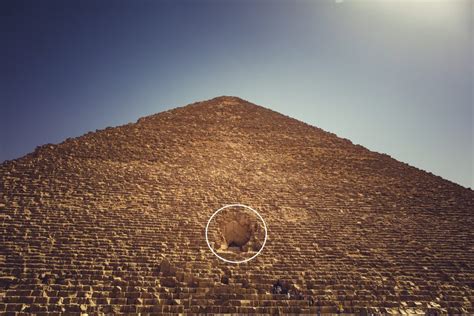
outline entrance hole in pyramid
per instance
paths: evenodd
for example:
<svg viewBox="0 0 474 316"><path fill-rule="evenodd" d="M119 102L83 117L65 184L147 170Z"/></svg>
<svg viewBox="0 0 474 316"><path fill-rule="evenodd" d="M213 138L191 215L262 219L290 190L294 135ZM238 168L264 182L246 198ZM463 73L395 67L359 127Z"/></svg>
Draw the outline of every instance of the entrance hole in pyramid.
<svg viewBox="0 0 474 316"><path fill-rule="evenodd" d="M222 223L221 230L227 247L234 247L241 248L249 242L253 235L252 224L249 218L242 218L238 220L233 219Z"/></svg>

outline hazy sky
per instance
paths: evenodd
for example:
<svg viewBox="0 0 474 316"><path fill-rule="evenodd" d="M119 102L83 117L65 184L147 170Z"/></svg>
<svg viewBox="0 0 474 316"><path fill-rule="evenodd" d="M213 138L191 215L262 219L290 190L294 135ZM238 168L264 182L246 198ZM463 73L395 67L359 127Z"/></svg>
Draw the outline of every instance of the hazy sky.
<svg viewBox="0 0 474 316"><path fill-rule="evenodd" d="M2 39L0 54L0 161L20 157L43 143L57 143L93 130L135 121L140 117L192 102L222 95L235 95L320 127L375 151L381 152L465 186L474 187L473 160L473 1L391 1L385 0L355 1L161 1L155 0L7 1L0 3L0 20Z"/></svg>

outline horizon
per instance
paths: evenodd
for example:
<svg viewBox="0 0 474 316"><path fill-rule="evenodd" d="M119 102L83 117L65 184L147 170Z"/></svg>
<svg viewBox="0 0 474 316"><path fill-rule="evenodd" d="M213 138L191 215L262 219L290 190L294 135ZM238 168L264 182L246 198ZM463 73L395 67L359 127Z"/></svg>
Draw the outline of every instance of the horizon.
<svg viewBox="0 0 474 316"><path fill-rule="evenodd" d="M274 2L154 1L87 1L77 2L45 1L40 4L33 1L4 2L2 27L6 32L6 53L1 59L3 77L0 162L21 157L44 144L57 143L95 130L134 122L139 118L219 96L235 96L335 134L372 151L389 155L393 158L468 188L474 188L472 82L473 64L472 1L393 1L333 1Z"/></svg>

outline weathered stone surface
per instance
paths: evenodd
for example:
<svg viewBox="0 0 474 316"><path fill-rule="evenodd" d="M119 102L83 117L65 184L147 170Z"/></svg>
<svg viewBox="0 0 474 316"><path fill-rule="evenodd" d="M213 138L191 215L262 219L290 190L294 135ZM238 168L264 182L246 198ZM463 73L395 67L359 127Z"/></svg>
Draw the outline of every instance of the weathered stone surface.
<svg viewBox="0 0 474 316"><path fill-rule="evenodd" d="M161 262L160 267L160 273L161 271L162 275L167 276L173 275L174 270L171 265L171 264L168 259L164 258Z"/></svg>
<svg viewBox="0 0 474 316"><path fill-rule="evenodd" d="M68 314L135 313L148 314L205 312L220 313L331 313L400 314L427 313L474 313L474 195L472 191L379 153L373 152L322 130L237 98L222 97L142 118L136 123L98 131L54 145L43 145L30 155L0 164L0 313L61 313ZM269 229L267 245L256 259L236 266L222 262L209 251L204 236L207 220L219 207L237 202L253 207L264 217ZM272 294L272 287L279 278L289 294Z"/></svg>
<svg viewBox="0 0 474 316"><path fill-rule="evenodd" d="M217 252L219 256L225 259L235 261L242 261L253 257L261 248L264 242L265 236L264 222L251 210L241 206L237 205L227 207L218 211L213 217L208 226L208 239L213 250Z"/></svg>
<svg viewBox="0 0 474 316"><path fill-rule="evenodd" d="M175 287L177 285L177 281L175 277L165 277L161 279L161 285L165 287Z"/></svg>

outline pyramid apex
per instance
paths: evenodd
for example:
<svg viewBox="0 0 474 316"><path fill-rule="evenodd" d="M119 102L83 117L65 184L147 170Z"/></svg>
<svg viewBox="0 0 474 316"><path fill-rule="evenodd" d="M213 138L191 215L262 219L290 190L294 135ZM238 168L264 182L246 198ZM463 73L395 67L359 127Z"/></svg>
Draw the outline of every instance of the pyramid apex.
<svg viewBox="0 0 474 316"><path fill-rule="evenodd" d="M248 101L236 96L230 96L222 95L224 96L219 96L209 100L209 101L213 102L217 102L223 104L232 104L247 103Z"/></svg>

